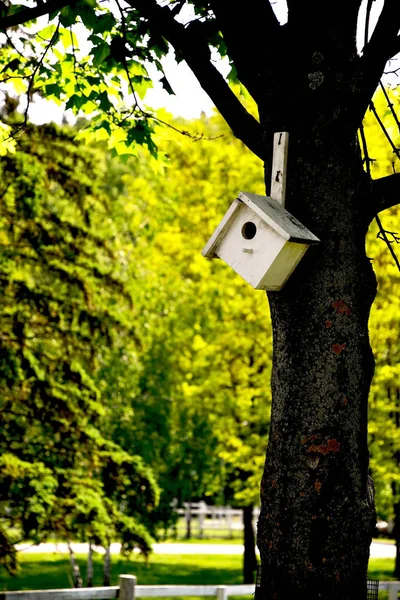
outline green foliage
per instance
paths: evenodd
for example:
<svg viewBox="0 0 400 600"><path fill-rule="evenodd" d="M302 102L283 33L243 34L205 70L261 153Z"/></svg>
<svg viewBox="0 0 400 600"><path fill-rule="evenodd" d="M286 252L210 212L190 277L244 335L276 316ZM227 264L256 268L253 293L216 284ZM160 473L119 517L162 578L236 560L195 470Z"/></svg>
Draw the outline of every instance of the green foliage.
<svg viewBox="0 0 400 600"><path fill-rule="evenodd" d="M207 261L199 253L221 217L240 189L263 190L261 164L230 133L219 117L192 123L175 122L176 127L202 134L207 138L223 135L223 142L202 140L195 143L187 136L159 131L156 142L161 152L165 152L175 166L174 177L169 176L169 166L157 176L153 173L151 157L144 151L139 155L138 161L119 168L110 163L106 178L117 204L122 202L126 223L134 240L134 247L125 251L135 257L132 263L133 281L142 281L141 286L132 288L138 313L136 324L141 333L142 353L139 368L128 348L116 358L108 375L107 394L113 407L110 418L114 425L114 439L143 456L154 468L163 491L160 508L165 520L172 499L182 502L204 498L219 502L232 502L236 504L257 504L269 422L270 394L268 387L271 361L271 334L264 294L251 290L243 280L217 261Z"/></svg>
<svg viewBox="0 0 400 600"><path fill-rule="evenodd" d="M131 325L132 301L126 286L127 267L120 255L122 240L110 218L108 201L95 182L102 175L99 157L94 150L76 144L71 133L48 127L31 127L19 141L16 153L0 160L2 205L0 209L0 283L2 302L0 315L1 331L0 409L2 420L0 483L3 565L15 570L15 560L8 559L12 542L29 538L38 543L53 532L65 539L76 536L107 545L113 536L122 538L125 550L137 545L148 554L150 547L150 538L140 519L157 501L157 487L150 471L139 458L122 451L120 447L106 440L101 432L106 414L96 374L106 365L113 348L126 338L135 345L135 333ZM124 493L128 497L123 510L121 499ZM114 480L114 488L107 490Z"/></svg>
<svg viewBox="0 0 400 600"><path fill-rule="evenodd" d="M382 239L378 239L379 229L375 222L371 225L367 241L367 252L372 261L377 278L378 288L377 297L372 307L370 319L370 335L376 363L375 374L371 387L369 413L369 434L371 458L370 465L376 489L376 501L378 516L384 520L394 519L394 506L400 501L400 478L399 474L400 456L400 375L398 333L400 325L400 315L398 303L398 289L400 281L400 274L387 247ZM370 110L365 117L365 132L371 158L375 159L371 166L373 177L382 177L400 169L400 163ZM380 215L383 226L387 232L387 238L398 256L400 247L396 244L396 236L399 231L400 212L397 206L386 211ZM384 123L394 142L398 145L399 139L399 131L384 95L381 91L375 95L374 102L380 114L384 115ZM394 103L398 102L398 93L388 90L390 101Z"/></svg>
<svg viewBox="0 0 400 600"><path fill-rule="evenodd" d="M155 123L166 123L144 103L146 92L158 81L169 94L174 93L165 74L162 60L170 51L170 46L164 37L143 18L143 9L120 3L79 0L32 22L25 22L16 30L10 30L0 38L0 82L11 84L18 95L25 95L22 109L27 115L33 92L64 106L75 114L88 117L87 128L79 135L86 140L106 140L115 155L124 156L137 155L137 146L145 145L152 155L158 156L155 140ZM183 6L189 15L193 12L196 18L189 24L195 40L201 22L206 44L222 57L227 56L227 48L221 33L214 25L207 3L172 2L175 8L169 15L173 19ZM13 3L4 10L3 16L7 17L24 9L25 5ZM236 67L231 63L230 82L237 87ZM183 59L178 49L174 54L178 63Z"/></svg>
<svg viewBox="0 0 400 600"><path fill-rule="evenodd" d="M369 426L371 461L371 467L376 489L378 514L384 521L394 517L393 506L400 498L399 460L400 456L400 377L398 332L400 324L400 316L398 304L398 289L400 281L400 275L388 250L381 240L376 239L378 229L375 223L371 228L368 249L368 255L373 258L373 263L378 281L378 294L371 312L370 322L371 344L374 351L376 366L375 374L371 388L370 399ZM385 229L398 232L400 215L397 207L384 212L382 218Z"/></svg>

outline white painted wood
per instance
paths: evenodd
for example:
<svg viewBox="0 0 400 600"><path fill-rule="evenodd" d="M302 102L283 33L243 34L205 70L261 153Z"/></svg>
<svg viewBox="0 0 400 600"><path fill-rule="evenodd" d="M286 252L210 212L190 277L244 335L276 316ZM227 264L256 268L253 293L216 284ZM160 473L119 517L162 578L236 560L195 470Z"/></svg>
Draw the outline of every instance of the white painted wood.
<svg viewBox="0 0 400 600"><path fill-rule="evenodd" d="M155 586L147 585L136 585L136 577L131 575L121 575L120 578L121 587L117 586L92 588L41 590L35 591L7 592L0 592L0 600L105 600L117 598L122 600L126 599L126 594L130 595L133 587L135 597L150 597L196 596L215 597L219 600L226 600L231 595L249 595L254 593L254 585L249 584L243 585L230 585L226 586L206 585L159 585Z"/></svg>
<svg viewBox="0 0 400 600"><path fill-rule="evenodd" d="M260 282L256 289L261 289L265 290L278 291L281 289L295 269L307 250L309 246L301 244L289 242L286 243L275 259L271 267Z"/></svg>
<svg viewBox="0 0 400 600"><path fill-rule="evenodd" d="M267 196L258 195L247 192L240 192L238 198L256 213L278 233L286 240L291 241L310 244L319 242L319 239L311 232L299 221L278 203L278 202Z"/></svg>
<svg viewBox="0 0 400 600"><path fill-rule="evenodd" d="M388 600L397 600L400 589L400 582L398 581L380 581L379 584L379 591L386 590L388 590Z"/></svg>
<svg viewBox="0 0 400 600"><path fill-rule="evenodd" d="M384 590L389 590L392 588L394 588L396 590L400 590L400 581L379 581L379 591Z"/></svg>
<svg viewBox="0 0 400 600"><path fill-rule="evenodd" d="M398 582L396 582L394 586L393 583L388 589L389 593L388 594L388 600L398 600L398 595L400 588L400 586Z"/></svg>
<svg viewBox="0 0 400 600"><path fill-rule="evenodd" d="M135 587L137 583L137 579L136 576L130 575L119 575L119 600L134 600L135 596Z"/></svg>
<svg viewBox="0 0 400 600"><path fill-rule="evenodd" d="M239 585L229 585L225 586L226 590L228 596L233 595L247 595L254 594L255 588L255 584L243 584Z"/></svg>
<svg viewBox="0 0 400 600"><path fill-rule="evenodd" d="M119 590L119 586L108 586L110 587L86 588L58 589L48 590L44 590L9 592L0 593L0 599L3 600L107 600L117 598Z"/></svg>
<svg viewBox="0 0 400 600"><path fill-rule="evenodd" d="M273 151L273 157L271 177L271 198L278 201L284 208L285 204L287 170L287 160L288 154L289 132L279 132L274 134Z"/></svg>
<svg viewBox="0 0 400 600"><path fill-rule="evenodd" d="M218 586L216 592L217 590L216 596L216 600L227 600L228 598L228 596L226 586Z"/></svg>
<svg viewBox="0 0 400 600"><path fill-rule="evenodd" d="M211 258L215 258L215 250L222 241L226 234L228 233L230 224L234 217L236 213L241 207L241 203L239 199L235 199L224 216L212 235L203 249L201 253L204 257Z"/></svg>
<svg viewBox="0 0 400 600"><path fill-rule="evenodd" d="M318 238L275 200L269 197L241 191L238 197L232 204L202 251L203 255L210 258L219 257L256 289L279 291L292 273L310 245L319 242Z"/></svg>
<svg viewBox="0 0 400 600"><path fill-rule="evenodd" d="M217 593L217 586L213 585L208 586L184 585L164 585L154 586L148 585L144 586L138 585L136 588L136 598L145 597L153 597L194 596L210 596L215 597Z"/></svg>
<svg viewBox="0 0 400 600"><path fill-rule="evenodd" d="M225 236L214 252L237 273L255 288L258 287L266 272L270 269L273 262L285 244L285 240L246 205L242 204L241 209L237 211L230 223L229 233ZM242 234L242 227L249 222L254 224L257 229L255 237L251 239L245 239Z"/></svg>
<svg viewBox="0 0 400 600"><path fill-rule="evenodd" d="M231 595L249 595L254 593L254 585L230 585L226 586L206 585L159 585L155 586L147 585L136 585L136 577L129 575L120 575L121 588L117 586L91 588L42 590L34 591L8 592L0 592L0 600L105 600L117 598L120 599L126 597L126 588L129 588L128 593L130 593L134 585L136 597L153 597L194 596L217 597L218 600L225 600Z"/></svg>

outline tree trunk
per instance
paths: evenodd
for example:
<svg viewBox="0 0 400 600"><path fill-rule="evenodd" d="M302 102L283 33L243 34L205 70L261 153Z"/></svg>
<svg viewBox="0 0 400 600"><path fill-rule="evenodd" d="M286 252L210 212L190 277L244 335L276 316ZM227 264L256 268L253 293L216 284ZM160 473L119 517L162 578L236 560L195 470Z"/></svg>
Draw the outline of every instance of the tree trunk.
<svg viewBox="0 0 400 600"><path fill-rule="evenodd" d="M190 540L192 536L191 532L192 512L191 514L192 507L190 501L187 505L185 513L186 527L186 532L185 539Z"/></svg>
<svg viewBox="0 0 400 600"><path fill-rule="evenodd" d="M255 575L257 568L257 560L255 550L255 538L253 524L253 506L243 507L244 542L243 578L243 582L246 584L252 584L255 580Z"/></svg>
<svg viewBox="0 0 400 600"><path fill-rule="evenodd" d="M105 548L104 565L104 570L103 585L106 586L110 586L111 584L111 551L110 546L109 546Z"/></svg>
<svg viewBox="0 0 400 600"><path fill-rule="evenodd" d="M88 587L92 587L93 585L93 551L92 544L89 540L88 555L87 565L86 578L86 586Z"/></svg>
<svg viewBox="0 0 400 600"><path fill-rule="evenodd" d="M79 566L76 561L75 555L70 542L69 539L67 543L70 557L71 568L72 570L72 579L74 588L82 588L83 584Z"/></svg>
<svg viewBox="0 0 400 600"><path fill-rule="evenodd" d="M354 143L341 141L317 145L318 136L309 144L306 137L301 142L292 136L289 148L288 193L287 209L308 227L322 241L317 247L311 248L281 291L268 293L274 338L272 384L273 398L270 433L264 474L261 485L261 511L258 530L258 544L262 561L261 581L256 596L263 600L283 600L298 598L333 600L366 600L366 576L372 532L375 525L375 510L368 483L367 404L374 363L368 337L368 320L370 308L376 292L376 282L369 259L365 256L365 236L372 214L368 214L368 183Z"/></svg>

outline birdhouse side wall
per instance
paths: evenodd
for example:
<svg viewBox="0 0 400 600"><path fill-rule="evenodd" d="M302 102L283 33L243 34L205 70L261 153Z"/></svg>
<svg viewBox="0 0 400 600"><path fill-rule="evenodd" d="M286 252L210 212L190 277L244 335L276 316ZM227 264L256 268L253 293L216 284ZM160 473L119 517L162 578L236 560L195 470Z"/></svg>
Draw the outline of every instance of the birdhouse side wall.
<svg viewBox="0 0 400 600"><path fill-rule="evenodd" d="M286 242L268 271L257 287L259 289L274 291L279 291L284 285L309 247L309 245L295 242Z"/></svg>
<svg viewBox="0 0 400 600"><path fill-rule="evenodd" d="M215 253L236 272L255 288L257 288L285 244L286 240L261 219L253 210L243 204L230 223L230 228ZM256 230L254 237L246 239L246 234L251 235L254 231L253 225Z"/></svg>

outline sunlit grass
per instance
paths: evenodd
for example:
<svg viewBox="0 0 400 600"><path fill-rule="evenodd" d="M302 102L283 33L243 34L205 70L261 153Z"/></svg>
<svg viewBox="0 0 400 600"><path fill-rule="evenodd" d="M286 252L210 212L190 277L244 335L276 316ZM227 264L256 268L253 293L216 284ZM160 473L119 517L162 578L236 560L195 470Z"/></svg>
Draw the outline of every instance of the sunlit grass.
<svg viewBox="0 0 400 600"><path fill-rule="evenodd" d="M135 556L131 559L126 559L116 555L112 559L112 585L117 585L119 574L133 574L137 576L139 584L165 585L170 584L185 584L192 585L217 584L221 585L242 583L242 555L161 555L153 554L147 563L142 558ZM14 590L68 588L72 586L68 556L56 553L50 554L26 553L20 555L20 573L15 577L11 577L0 571L0 590ZM394 559L390 558L371 558L368 578L382 580L393 580ZM94 586L102 586L102 557L98 555L94 559ZM83 578L85 577L86 559L85 555L78 555L77 560L80 566Z"/></svg>
<svg viewBox="0 0 400 600"><path fill-rule="evenodd" d="M112 585L117 585L119 574L133 574L137 576L139 584L151 584L156 585L171 584L208 585L217 584L242 584L242 557L229 555L159 555L153 554L147 563L138 556L128 560L118 556L112 557ZM70 564L67 556L58 554L42 554L21 554L20 559L20 572L15 578L1 572L0 577L0 590L10 590L68 588L72 586L70 575ZM102 559L99 555L94 558L94 586L102 586ZM86 557L78 554L77 561L80 566L83 579L85 575Z"/></svg>

